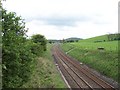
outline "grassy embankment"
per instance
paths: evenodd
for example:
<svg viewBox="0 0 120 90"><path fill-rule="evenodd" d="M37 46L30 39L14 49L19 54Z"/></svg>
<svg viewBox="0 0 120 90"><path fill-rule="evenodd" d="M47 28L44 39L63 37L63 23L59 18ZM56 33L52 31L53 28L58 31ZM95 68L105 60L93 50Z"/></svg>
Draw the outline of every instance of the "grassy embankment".
<svg viewBox="0 0 120 90"><path fill-rule="evenodd" d="M89 66L90 67L95 69L104 75L108 76L108 77L112 78L117 81L118 81L118 41L109 41L107 40L107 36L105 35L101 36L96 37L83 40L81 40L77 43L78 42L72 43L66 43L61 45L63 50L66 52L68 52L69 55L75 58L81 62ZM102 47L106 50L100 50L96 49L99 47ZM101 42L94 42L96 41L103 41ZM73 49L70 51L68 50Z"/></svg>
<svg viewBox="0 0 120 90"><path fill-rule="evenodd" d="M33 75L31 75L31 79L24 85L22 86L25 88L64 88L66 87L65 84L57 70L53 60L51 56L51 54L50 50L52 45L48 44L47 46L47 50L41 58L40 56L37 60L35 69L33 73Z"/></svg>

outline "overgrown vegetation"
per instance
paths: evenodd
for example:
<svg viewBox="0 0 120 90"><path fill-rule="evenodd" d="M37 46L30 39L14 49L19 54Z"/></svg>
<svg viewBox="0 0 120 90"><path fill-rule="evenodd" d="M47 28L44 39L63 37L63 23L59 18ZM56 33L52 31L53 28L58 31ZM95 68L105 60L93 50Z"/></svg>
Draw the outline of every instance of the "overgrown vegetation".
<svg viewBox="0 0 120 90"><path fill-rule="evenodd" d="M32 74L29 81L22 86L22 88L29 88L27 87L32 88L64 88L66 87L65 84L61 78L61 77L57 70L56 71L56 67L51 56L51 52L50 50L52 45L48 44L47 45L47 51L45 51L42 57L38 57L37 62L35 65L34 73Z"/></svg>
<svg viewBox="0 0 120 90"><path fill-rule="evenodd" d="M17 13L12 12L8 12L8 11L3 9L2 12L3 16L2 17L2 41L3 39L2 48L2 60L3 58L2 65L2 82L3 88L64 88L66 87L65 84L61 78L60 75L57 70L51 55L51 51L50 50L52 45L48 44L47 46L47 41L45 37L42 35L38 34L34 35L29 39L28 40L26 34L27 30L25 28L25 24L24 20L20 17L15 14Z"/></svg>
<svg viewBox="0 0 120 90"><path fill-rule="evenodd" d="M109 41L118 40L120 40L120 33L116 33L114 34L108 34L107 36Z"/></svg>
<svg viewBox="0 0 120 90"><path fill-rule="evenodd" d="M25 28L25 24L24 20L20 17L15 14L17 13L11 12L7 12L7 10L2 9L2 42L2 71L3 75L2 78L3 84L2 82L3 88L13 88L20 87L29 80L31 74L32 74L36 64L36 57L42 54L46 49L46 41L44 36L40 35L35 35L31 38L33 39L27 39L26 32L28 31ZM35 42L35 40L39 40L37 39L43 40L41 41Z"/></svg>
<svg viewBox="0 0 120 90"><path fill-rule="evenodd" d="M45 52L46 50L46 45L47 41L43 35L42 35L36 34L38 35L33 35L32 37L32 41L40 46L41 44L41 46Z"/></svg>
<svg viewBox="0 0 120 90"><path fill-rule="evenodd" d="M88 39L84 40L81 40L77 43L65 43L61 45L63 50L69 54L71 56L75 58L81 62L88 65L90 67L95 69L104 75L108 76L108 77L112 78L117 81L118 81L118 41L107 41L107 36L105 35L103 36L101 36ZM102 47L104 48L103 50L99 50L98 47ZM97 43L93 41L98 41L100 40L104 42L97 42ZM67 52L71 49L73 49L69 52ZM105 39L105 43L104 41Z"/></svg>

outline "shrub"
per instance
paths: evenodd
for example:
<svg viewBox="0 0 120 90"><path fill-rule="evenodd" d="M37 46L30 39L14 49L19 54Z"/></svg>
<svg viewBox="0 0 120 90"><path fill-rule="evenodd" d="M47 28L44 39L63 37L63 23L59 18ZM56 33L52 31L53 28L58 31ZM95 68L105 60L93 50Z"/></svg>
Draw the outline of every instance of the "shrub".
<svg viewBox="0 0 120 90"><path fill-rule="evenodd" d="M31 52L31 45L28 44L28 39L27 41L25 33L26 35L27 30L25 30L25 24L21 17L16 16L16 14L12 12L9 12L8 14L7 10L2 9L2 27L2 42L3 40L2 47L2 59L3 59L2 64L3 68L2 66L3 78L3 88L12 88L19 87L25 83L29 78L29 76L32 72L34 65L35 60L34 59L35 55Z"/></svg>

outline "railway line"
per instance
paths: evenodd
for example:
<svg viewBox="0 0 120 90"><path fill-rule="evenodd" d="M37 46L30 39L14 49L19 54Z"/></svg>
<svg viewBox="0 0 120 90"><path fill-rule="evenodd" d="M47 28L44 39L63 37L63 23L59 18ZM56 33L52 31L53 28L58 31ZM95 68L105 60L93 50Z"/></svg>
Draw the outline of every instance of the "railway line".
<svg viewBox="0 0 120 90"><path fill-rule="evenodd" d="M70 88L74 89L72 88L87 89L92 90L96 89L105 90L117 90L117 88L115 88L110 84L102 79L98 76L96 75L91 71L90 70L90 69L84 67L77 61L67 55L60 49L58 45L54 45L52 49L52 54L54 58L56 65L58 66L66 80L70 87Z"/></svg>

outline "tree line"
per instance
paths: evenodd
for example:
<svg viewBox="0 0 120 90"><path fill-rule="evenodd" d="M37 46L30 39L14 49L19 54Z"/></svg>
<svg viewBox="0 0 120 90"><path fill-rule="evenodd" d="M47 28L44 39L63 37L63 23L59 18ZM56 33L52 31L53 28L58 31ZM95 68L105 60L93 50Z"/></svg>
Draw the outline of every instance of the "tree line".
<svg viewBox="0 0 120 90"><path fill-rule="evenodd" d="M120 40L120 33L116 33L114 34L109 34L107 35L108 41L119 40Z"/></svg>
<svg viewBox="0 0 120 90"><path fill-rule="evenodd" d="M45 37L44 36L39 34L35 35L34 35L29 39L28 39L26 34L28 30L25 29L25 23L22 17L16 15L16 13L12 12L8 12L8 11L2 8L2 30L1 34L2 40L2 87L5 88L16 88L20 87L29 80L30 76L32 73L34 69L36 61L36 59L38 56L42 56L42 55L46 50L46 45L47 41Z"/></svg>

